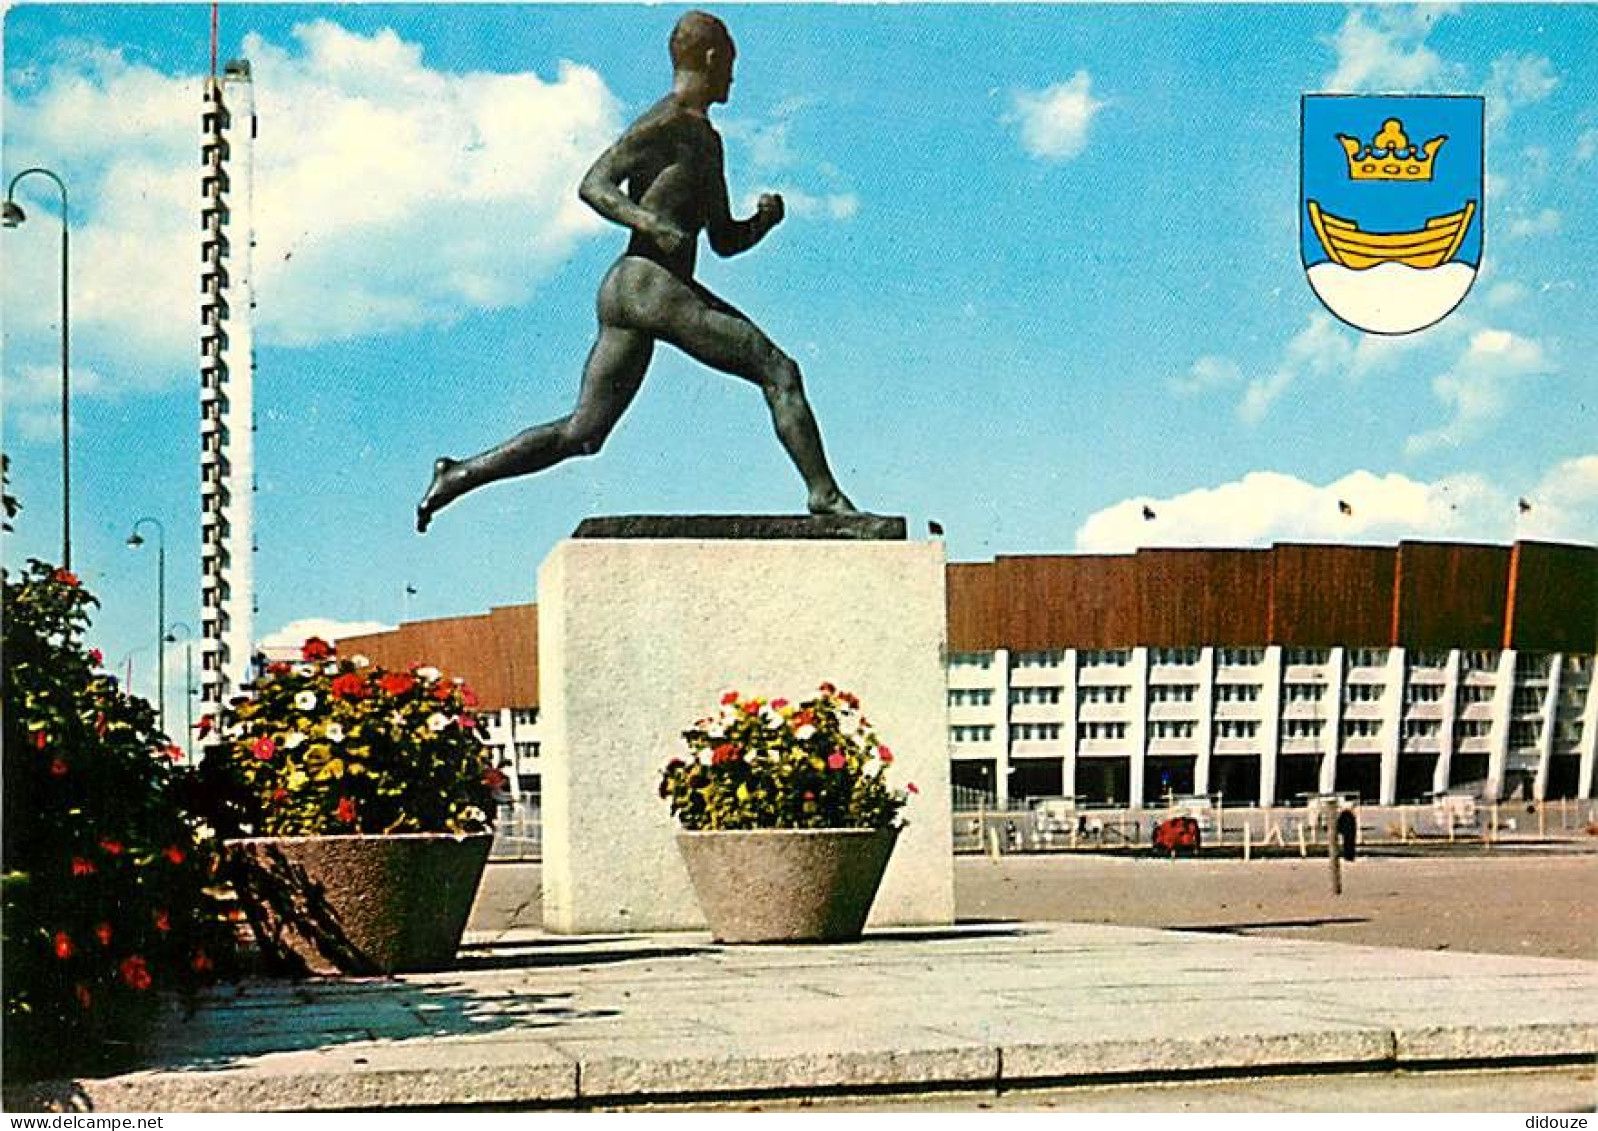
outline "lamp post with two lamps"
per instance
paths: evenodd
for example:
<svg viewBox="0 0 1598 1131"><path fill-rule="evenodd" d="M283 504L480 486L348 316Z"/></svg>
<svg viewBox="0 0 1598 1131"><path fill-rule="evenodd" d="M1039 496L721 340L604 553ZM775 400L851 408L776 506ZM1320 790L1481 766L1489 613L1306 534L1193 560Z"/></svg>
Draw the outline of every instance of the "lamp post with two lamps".
<svg viewBox="0 0 1598 1131"><path fill-rule="evenodd" d="M164 650L168 631L165 616L165 547L164 526L159 520L148 516L137 519L125 543L131 548L136 549L144 545L145 539L139 534L139 528L146 523L153 524L157 533L157 637L158 655L157 696L159 724L162 731L166 730L164 708L165 691L164 678Z"/></svg>
<svg viewBox="0 0 1598 1131"><path fill-rule="evenodd" d="M67 189L59 176L48 168L32 167L16 174L9 183L0 219L5 228L15 228L25 221L26 213L13 199L17 183L26 177L35 174L43 176L55 183L61 198L60 313L62 488L62 567L71 569L70 460L70 418L69 309L68 290L69 268L69 209Z"/></svg>

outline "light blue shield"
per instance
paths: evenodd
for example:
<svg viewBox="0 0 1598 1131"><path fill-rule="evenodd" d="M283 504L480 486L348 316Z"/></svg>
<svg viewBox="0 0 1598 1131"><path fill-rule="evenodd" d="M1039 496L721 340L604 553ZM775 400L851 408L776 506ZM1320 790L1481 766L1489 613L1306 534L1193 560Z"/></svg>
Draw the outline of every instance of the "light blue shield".
<svg viewBox="0 0 1598 1131"><path fill-rule="evenodd" d="M1446 317L1465 298L1481 265L1484 207L1484 100L1478 96L1400 95L1364 96L1316 94L1301 99L1300 253L1313 291L1335 316L1372 334L1403 334L1423 329Z"/></svg>

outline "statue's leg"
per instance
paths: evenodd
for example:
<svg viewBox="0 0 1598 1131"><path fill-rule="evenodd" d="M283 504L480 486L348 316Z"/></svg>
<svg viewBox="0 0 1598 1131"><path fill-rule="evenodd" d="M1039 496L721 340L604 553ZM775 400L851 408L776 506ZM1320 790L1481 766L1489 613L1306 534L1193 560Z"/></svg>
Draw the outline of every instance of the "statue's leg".
<svg viewBox="0 0 1598 1131"><path fill-rule="evenodd" d="M643 331L603 325L585 366L577 404L571 414L526 430L499 445L464 460L441 458L435 463L432 483L417 508L417 530L424 533L434 514L462 495L498 480L535 473L572 457L596 453L638 391L653 352L653 338Z"/></svg>
<svg viewBox="0 0 1598 1131"><path fill-rule="evenodd" d="M808 509L814 514L848 514L857 510L839 487L828 465L819 429L805 395L800 368L745 315L704 288L681 283L660 306L655 328L657 335L707 365L758 384L764 393L779 440L799 471L808 489Z"/></svg>

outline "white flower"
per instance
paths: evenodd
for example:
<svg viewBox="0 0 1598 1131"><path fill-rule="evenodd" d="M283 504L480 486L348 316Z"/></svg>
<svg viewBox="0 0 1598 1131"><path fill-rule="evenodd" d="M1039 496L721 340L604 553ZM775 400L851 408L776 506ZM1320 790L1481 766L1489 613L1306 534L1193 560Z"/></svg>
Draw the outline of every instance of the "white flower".
<svg viewBox="0 0 1598 1131"><path fill-rule="evenodd" d="M365 655L355 655L351 661L356 668L364 668L370 666L370 660Z"/></svg>
<svg viewBox="0 0 1598 1131"><path fill-rule="evenodd" d="M322 670L327 674L338 674L341 669L337 661L329 661L323 665Z"/></svg>
<svg viewBox="0 0 1598 1131"><path fill-rule="evenodd" d="M815 733L815 727L807 723L794 729L794 735L796 739L802 742L811 738Z"/></svg>
<svg viewBox="0 0 1598 1131"><path fill-rule="evenodd" d="M463 812L463 816L467 821L484 822L488 819L484 811L477 807L470 807Z"/></svg>
<svg viewBox="0 0 1598 1131"><path fill-rule="evenodd" d="M336 723L328 723L325 733L326 738L331 742L337 743L343 741L345 733L341 725Z"/></svg>
<svg viewBox="0 0 1598 1131"><path fill-rule="evenodd" d="M451 720L446 716L441 713L435 712L427 718L427 725L430 730L436 733L441 732L447 728L450 724Z"/></svg>
<svg viewBox="0 0 1598 1131"><path fill-rule="evenodd" d="M295 674L305 676L314 675L317 670L316 665L308 662L299 662L294 665L294 670Z"/></svg>
<svg viewBox="0 0 1598 1131"><path fill-rule="evenodd" d="M306 737L303 733L296 731L289 734L285 737L282 744L284 748L290 750L295 749L302 745L306 741Z"/></svg>
<svg viewBox="0 0 1598 1131"><path fill-rule="evenodd" d="M425 682L433 682L439 680L441 673L437 668L429 666L417 668L415 672L416 677Z"/></svg>
<svg viewBox="0 0 1598 1131"><path fill-rule="evenodd" d="M294 706L298 709L304 711L309 711L315 708L317 701L315 693L308 690L299 692L295 697Z"/></svg>

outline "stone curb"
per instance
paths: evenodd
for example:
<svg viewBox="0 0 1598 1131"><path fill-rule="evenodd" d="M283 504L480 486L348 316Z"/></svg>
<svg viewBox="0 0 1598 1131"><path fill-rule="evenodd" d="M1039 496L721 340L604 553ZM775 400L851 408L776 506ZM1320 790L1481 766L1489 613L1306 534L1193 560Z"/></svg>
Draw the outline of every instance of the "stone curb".
<svg viewBox="0 0 1598 1131"><path fill-rule="evenodd" d="M270 1054L249 1069L143 1071L109 1078L54 1081L5 1089L7 1111L190 1112L307 1111L458 1106L574 1106L666 1100L711 1101L758 1095L997 1090L1139 1078L1247 1075L1255 1070L1310 1075L1331 1071L1441 1068L1455 1063L1485 1068L1522 1064L1590 1061L1598 1051L1598 1026L1529 1025L1404 1031L1357 1030L1231 1036L1226 1042L1186 1039L983 1046L951 1044L948 1048L823 1050L732 1057L612 1055L602 1050L576 1054L539 1041L501 1047L435 1041L407 1047L355 1046L325 1054L325 1067L277 1069Z"/></svg>

